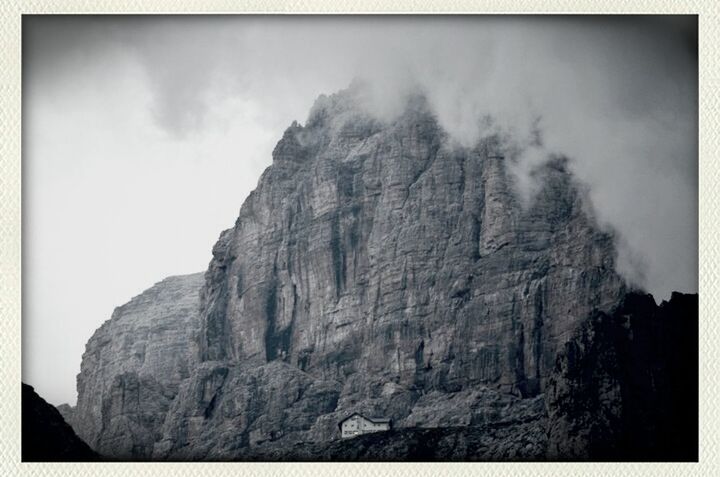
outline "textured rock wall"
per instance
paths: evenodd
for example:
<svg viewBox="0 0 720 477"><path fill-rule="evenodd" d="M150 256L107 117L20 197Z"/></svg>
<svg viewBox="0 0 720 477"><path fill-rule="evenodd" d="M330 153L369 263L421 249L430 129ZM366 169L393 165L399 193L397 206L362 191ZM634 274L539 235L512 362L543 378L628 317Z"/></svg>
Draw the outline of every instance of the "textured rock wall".
<svg viewBox="0 0 720 477"><path fill-rule="evenodd" d="M77 380L78 402L72 416L71 424L80 437L101 454L123 458L141 457L150 454L165 414L178 390L181 382L190 376L198 352L196 344L199 327L199 294L204 275L198 274L167 278L115 310L111 318L100 327L88 341Z"/></svg>
<svg viewBox="0 0 720 477"><path fill-rule="evenodd" d="M259 367L231 366L214 363L205 363L198 368L195 376L185 382L165 421L162 440L156 444L152 457L156 459L191 460L222 460L236 456L243 447L260 445L268 441L283 439L287 441L305 440L318 416L332 412L336 407L340 390L339 383L316 380L299 369L279 361L275 361Z"/></svg>
<svg viewBox="0 0 720 477"><path fill-rule="evenodd" d="M506 148L498 138L486 139L470 150L455 145L440 128L421 96L412 98L404 115L390 125L381 125L363 114L354 89L318 100L306 125L289 127L273 153L274 161L244 204L234 228L224 232L215 246L202 298L201 359L260 363L280 359L319 378L344 382L353 375L376 377L414 389L455 391L478 384L490 384L502 390L529 397L541 392L557 352L578 321L595 308L608 309L621 297L625 287L613 270L614 251L611 237L598 231L586 214L587 206L560 159L539 171L544 185L530 208L521 207L503 161Z"/></svg>

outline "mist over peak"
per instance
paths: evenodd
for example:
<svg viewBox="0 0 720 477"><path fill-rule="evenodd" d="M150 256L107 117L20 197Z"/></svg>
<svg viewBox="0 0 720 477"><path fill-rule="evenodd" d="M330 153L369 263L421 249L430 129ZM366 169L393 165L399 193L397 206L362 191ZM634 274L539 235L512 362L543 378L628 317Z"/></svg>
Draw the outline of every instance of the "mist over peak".
<svg viewBox="0 0 720 477"><path fill-rule="evenodd" d="M587 189L589 211L601 228L615 235L618 249L617 269L632 286L649 291L661 300L675 290L696 291L697 287L697 176L696 122L691 71L674 71L675 77L649 83L647 75L657 68L651 55L643 60L648 66L625 71L620 65L607 72L609 58L598 52L579 64L558 59L540 44L541 52L529 60L506 45L498 46L497 54L503 57L504 63L475 70L464 82L445 84L434 70L413 69L395 70L408 81L387 81L374 75L357 77L349 87L335 94L318 98L309 119L310 124L321 114L332 114L346 121L366 121L368 116L382 123L392 122L412 107L419 107L431 114L459 147L471 148L480 141L496 136L502 144L506 167L513 177L516 192L524 205L529 206L541 186L538 171L551 161L564 158L568 168ZM665 90L664 101L657 103L647 98L659 96L657 89ZM629 89L636 92L632 101L627 102ZM475 89L468 86L474 77L477 81ZM542 75L528 74L535 67ZM515 73L504 79L507 68ZM582 82L577 81L576 72L586 79ZM613 82L620 85L616 90L610 87ZM540 58L547 64L541 69Z"/></svg>

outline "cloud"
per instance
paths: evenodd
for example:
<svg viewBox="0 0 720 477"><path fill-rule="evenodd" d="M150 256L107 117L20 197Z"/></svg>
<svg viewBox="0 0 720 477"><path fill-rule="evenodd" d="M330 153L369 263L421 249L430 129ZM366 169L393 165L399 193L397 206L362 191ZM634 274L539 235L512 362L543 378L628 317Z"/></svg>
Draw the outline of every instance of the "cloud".
<svg viewBox="0 0 720 477"><path fill-rule="evenodd" d="M379 117L388 117L388 108L408 84L423 89L445 129L462 145L469 146L484 136L503 134L519 152L507 164L517 178L518 192L527 202L538 188L532 172L556 154L567 157L572 171L588 187L593 209L600 226L617 234L618 271L632 284L652 292L658 298L667 298L672 290L697 292L697 55L693 49L694 19L630 19L568 18L552 19L520 18L450 24L424 25L413 32L409 26L398 35L372 36L380 59L375 59L367 75L376 86Z"/></svg>

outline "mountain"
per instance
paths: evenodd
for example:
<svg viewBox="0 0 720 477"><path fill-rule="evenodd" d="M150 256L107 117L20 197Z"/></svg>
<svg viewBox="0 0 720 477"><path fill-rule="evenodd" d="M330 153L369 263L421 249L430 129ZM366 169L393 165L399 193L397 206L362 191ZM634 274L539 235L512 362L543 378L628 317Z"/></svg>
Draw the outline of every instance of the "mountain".
<svg viewBox="0 0 720 477"><path fill-rule="evenodd" d="M23 462L87 461L98 461L98 455L84 442L76 435L71 426L66 423L60 413L37 394L32 386L22 383L22 445L21 450Z"/></svg>
<svg viewBox="0 0 720 477"><path fill-rule="evenodd" d="M292 444L321 446L339 437L338 420L355 411L392 418L397 428L501 428L513 437L534 428L537 445L512 447L513 458L587 458L595 453L573 425L584 416L561 403L578 396L572 366L588 366L595 354L578 363L569 357L571 343L583 343L583 332L598 314L613 314L630 290L615 270L614 236L597 228L583 188L571 177L565 160L558 157L534 172L541 188L528 206L518 198L516 182L507 167L515 147L506 137L487 137L470 149L456 144L440 126L422 94L409 96L402 114L388 123L377 120L363 108L364 86L357 85L316 101L304 126L293 122L273 151L273 162L242 206L234 227L221 233L206 274L167 278L119 309L89 340L78 379L78 407L67 411L79 435L105 456L128 459L216 460L235 459L290 449ZM582 392L591 396L596 390L585 383ZM596 344L602 349L618 345L611 341Z"/></svg>

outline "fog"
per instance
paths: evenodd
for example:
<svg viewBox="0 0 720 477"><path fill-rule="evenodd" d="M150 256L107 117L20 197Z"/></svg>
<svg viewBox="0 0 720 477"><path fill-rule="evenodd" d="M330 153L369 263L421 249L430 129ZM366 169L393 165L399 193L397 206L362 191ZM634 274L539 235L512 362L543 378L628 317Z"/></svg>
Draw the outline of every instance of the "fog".
<svg viewBox="0 0 720 477"><path fill-rule="evenodd" d="M470 146L486 135L502 134L517 152L505 162L516 179L517 193L529 205L537 188L532 171L556 154L568 157L572 172L588 187L591 205L600 225L618 236L618 271L633 284L663 300L673 291L697 292L697 33L695 17L417 17L257 16L23 17L23 378L52 403L75 402L75 380L85 342L115 308L165 276L205 270L219 232L233 224L241 204L271 160L272 147L292 120L304 121L316 97L347 87L354 78L366 79L372 92L365 107L386 122L400 112L407 91L422 89L442 125L460 146Z"/></svg>

